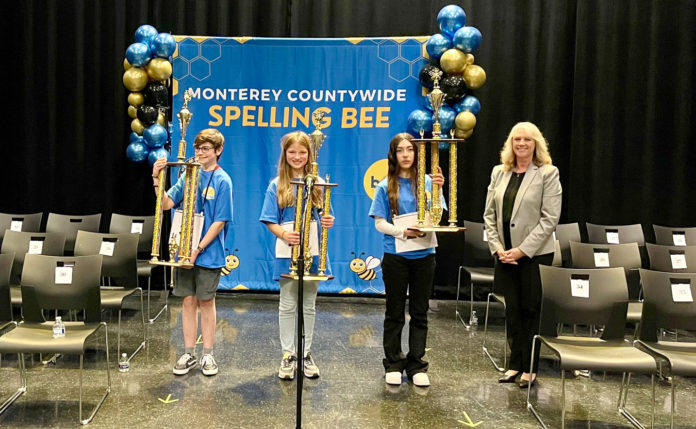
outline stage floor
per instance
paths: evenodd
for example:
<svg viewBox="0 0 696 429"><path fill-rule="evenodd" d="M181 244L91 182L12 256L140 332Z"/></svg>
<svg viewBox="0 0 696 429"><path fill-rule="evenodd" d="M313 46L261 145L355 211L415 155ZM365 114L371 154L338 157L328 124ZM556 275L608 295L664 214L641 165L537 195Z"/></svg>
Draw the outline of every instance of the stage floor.
<svg viewBox="0 0 696 429"><path fill-rule="evenodd" d="M481 326L469 332L455 319L454 301L433 301L426 358L430 363L431 388L418 388L407 382L395 388L384 385L381 342L384 300L377 298L319 297L314 342L312 350L322 377L304 382L303 428L539 428L533 416L526 409L526 392L515 385L497 384L498 374L482 351L484 307L476 305ZM130 373L117 373L115 317L110 327L112 391L90 427L97 428L135 427L140 428L290 428L295 426L296 383L276 378L281 356L278 334L277 295L225 294L217 298L218 317L215 354L221 372L215 377L203 376L198 368L181 377L172 375L172 366L183 345L181 338L180 299L171 298L169 311L148 328L149 342L147 348L132 360ZM44 368L37 356L28 360L28 391L0 417L2 428L51 427L77 427L78 416L78 360L67 356ZM618 374L592 374L592 379L568 377L566 427L601 428L632 427L615 410L621 378ZM560 427L560 375L551 358L542 351L540 379L533 393L548 427ZM696 379L678 379L676 427L695 427L696 417L693 401L696 396ZM642 424L649 426L650 378L643 375L634 378L626 406ZM103 368L104 353L92 353L86 358L85 399L87 413L95 403L105 375ZM3 356L0 372L0 395L7 398L18 384L16 355ZM656 419L657 427L669 427L669 386L663 382L657 388ZM130 312L125 320L122 348L129 351L139 344L139 313ZM489 332L490 349L499 356L503 345L502 311L498 309ZM403 339L407 348L407 327Z"/></svg>

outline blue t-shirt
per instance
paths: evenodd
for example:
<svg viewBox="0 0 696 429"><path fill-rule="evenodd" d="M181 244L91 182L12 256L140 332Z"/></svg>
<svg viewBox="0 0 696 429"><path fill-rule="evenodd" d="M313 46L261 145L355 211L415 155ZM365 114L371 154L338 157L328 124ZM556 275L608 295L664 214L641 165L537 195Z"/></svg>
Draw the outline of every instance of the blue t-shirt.
<svg viewBox="0 0 696 429"><path fill-rule="evenodd" d="M278 177L275 177L268 186L265 193L262 209L259 220L264 223L282 224L286 222L294 222L295 218L295 206L279 208L277 196ZM280 274L290 273L290 258L275 258L273 276L273 280L278 281L280 278ZM310 271L314 273L318 271L319 256L312 257L312 265ZM319 219L318 211L315 207L312 211L312 219L317 220L318 226L318 233L321 234L321 226ZM327 261L326 274L331 274L330 260L327 254Z"/></svg>
<svg viewBox="0 0 696 429"><path fill-rule="evenodd" d="M217 221L224 221L225 225L220 233L196 258L195 265L207 268L219 268L225 266L225 239L229 231L229 226L233 219L233 189L232 182L228 174L218 166L215 170L209 171L200 170L199 174L198 191L195 210L198 214L202 209L204 216L204 222L201 239L205 236L211 225ZM182 203L185 175L182 175L177 182L167 193L177 207Z"/></svg>
<svg viewBox="0 0 696 429"><path fill-rule="evenodd" d="M382 217L391 223L392 213L387 192L388 179L384 178L377 186L369 213L369 217ZM399 188L398 209L400 215L417 212L417 197L412 194L411 187L411 180L406 178L398 177L399 183ZM398 255L408 259L418 259L435 253L435 248L428 248L420 250L398 253ZM383 247L384 253L397 254L395 247L395 239L392 235L384 234ZM432 182L430 176L425 176L426 189L429 193L432 189ZM442 209L447 209L444 200L444 195L441 194Z"/></svg>

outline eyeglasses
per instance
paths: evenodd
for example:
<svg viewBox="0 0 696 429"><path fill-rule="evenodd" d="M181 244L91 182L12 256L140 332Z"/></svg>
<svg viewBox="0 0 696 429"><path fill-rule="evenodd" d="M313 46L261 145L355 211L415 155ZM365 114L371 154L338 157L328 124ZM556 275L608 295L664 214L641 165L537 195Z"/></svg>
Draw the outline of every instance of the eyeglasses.
<svg viewBox="0 0 696 429"><path fill-rule="evenodd" d="M214 148L211 146L199 146L201 147L196 147L193 149L197 152L207 152L205 153L212 151Z"/></svg>

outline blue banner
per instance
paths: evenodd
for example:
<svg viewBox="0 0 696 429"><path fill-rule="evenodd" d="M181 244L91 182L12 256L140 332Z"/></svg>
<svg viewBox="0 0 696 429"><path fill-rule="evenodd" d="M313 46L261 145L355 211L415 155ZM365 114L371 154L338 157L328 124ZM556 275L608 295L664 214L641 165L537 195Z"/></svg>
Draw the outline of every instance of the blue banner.
<svg viewBox="0 0 696 429"><path fill-rule="evenodd" d="M219 38L176 36L177 48L173 60L173 107L175 115L183 104L183 90L191 88L194 93L189 108L193 116L187 132L187 156L193 156L192 139L202 129L212 127L219 129L225 137L225 147L219 163L231 176L234 188L234 223L227 241L228 250L238 259L238 265L222 278L219 289L278 290L278 284L272 280L275 238L258 219L267 185L276 176L282 135L294 130L312 132L311 114L318 109L326 111L329 125L323 130L327 137L318 155L320 176L330 175L330 181L339 184L332 192L332 204L336 218L335 225L329 232L329 256L335 278L320 285L320 292L341 293L383 293L384 287L381 276L382 239L368 213L375 185L387 175L386 153L392 135L406 130L408 114L423 100L417 74L426 62L424 45L427 37L401 38L297 39L243 38ZM176 156L180 134L178 120L174 115L172 159Z"/></svg>

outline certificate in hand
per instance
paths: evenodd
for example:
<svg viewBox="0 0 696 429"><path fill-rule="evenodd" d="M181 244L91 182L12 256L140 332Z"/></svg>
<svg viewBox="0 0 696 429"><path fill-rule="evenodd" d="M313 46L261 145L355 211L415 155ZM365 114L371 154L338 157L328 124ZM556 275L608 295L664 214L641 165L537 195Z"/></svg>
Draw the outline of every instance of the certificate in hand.
<svg viewBox="0 0 696 429"><path fill-rule="evenodd" d="M405 239L395 239L395 249L397 253L426 249L438 246L435 232L427 232L424 237ZM417 213L413 212L393 217L393 224L400 228L408 228L416 225L417 219ZM426 226L431 226L430 215L426 212Z"/></svg>
<svg viewBox="0 0 696 429"><path fill-rule="evenodd" d="M317 222L313 219L310 223L310 250L312 256L319 256L318 231ZM292 246L289 245L283 240L277 237L276 242L276 248L275 250L276 258L292 258ZM294 222L291 221L282 223L281 226L285 231L293 231L294 227Z"/></svg>

